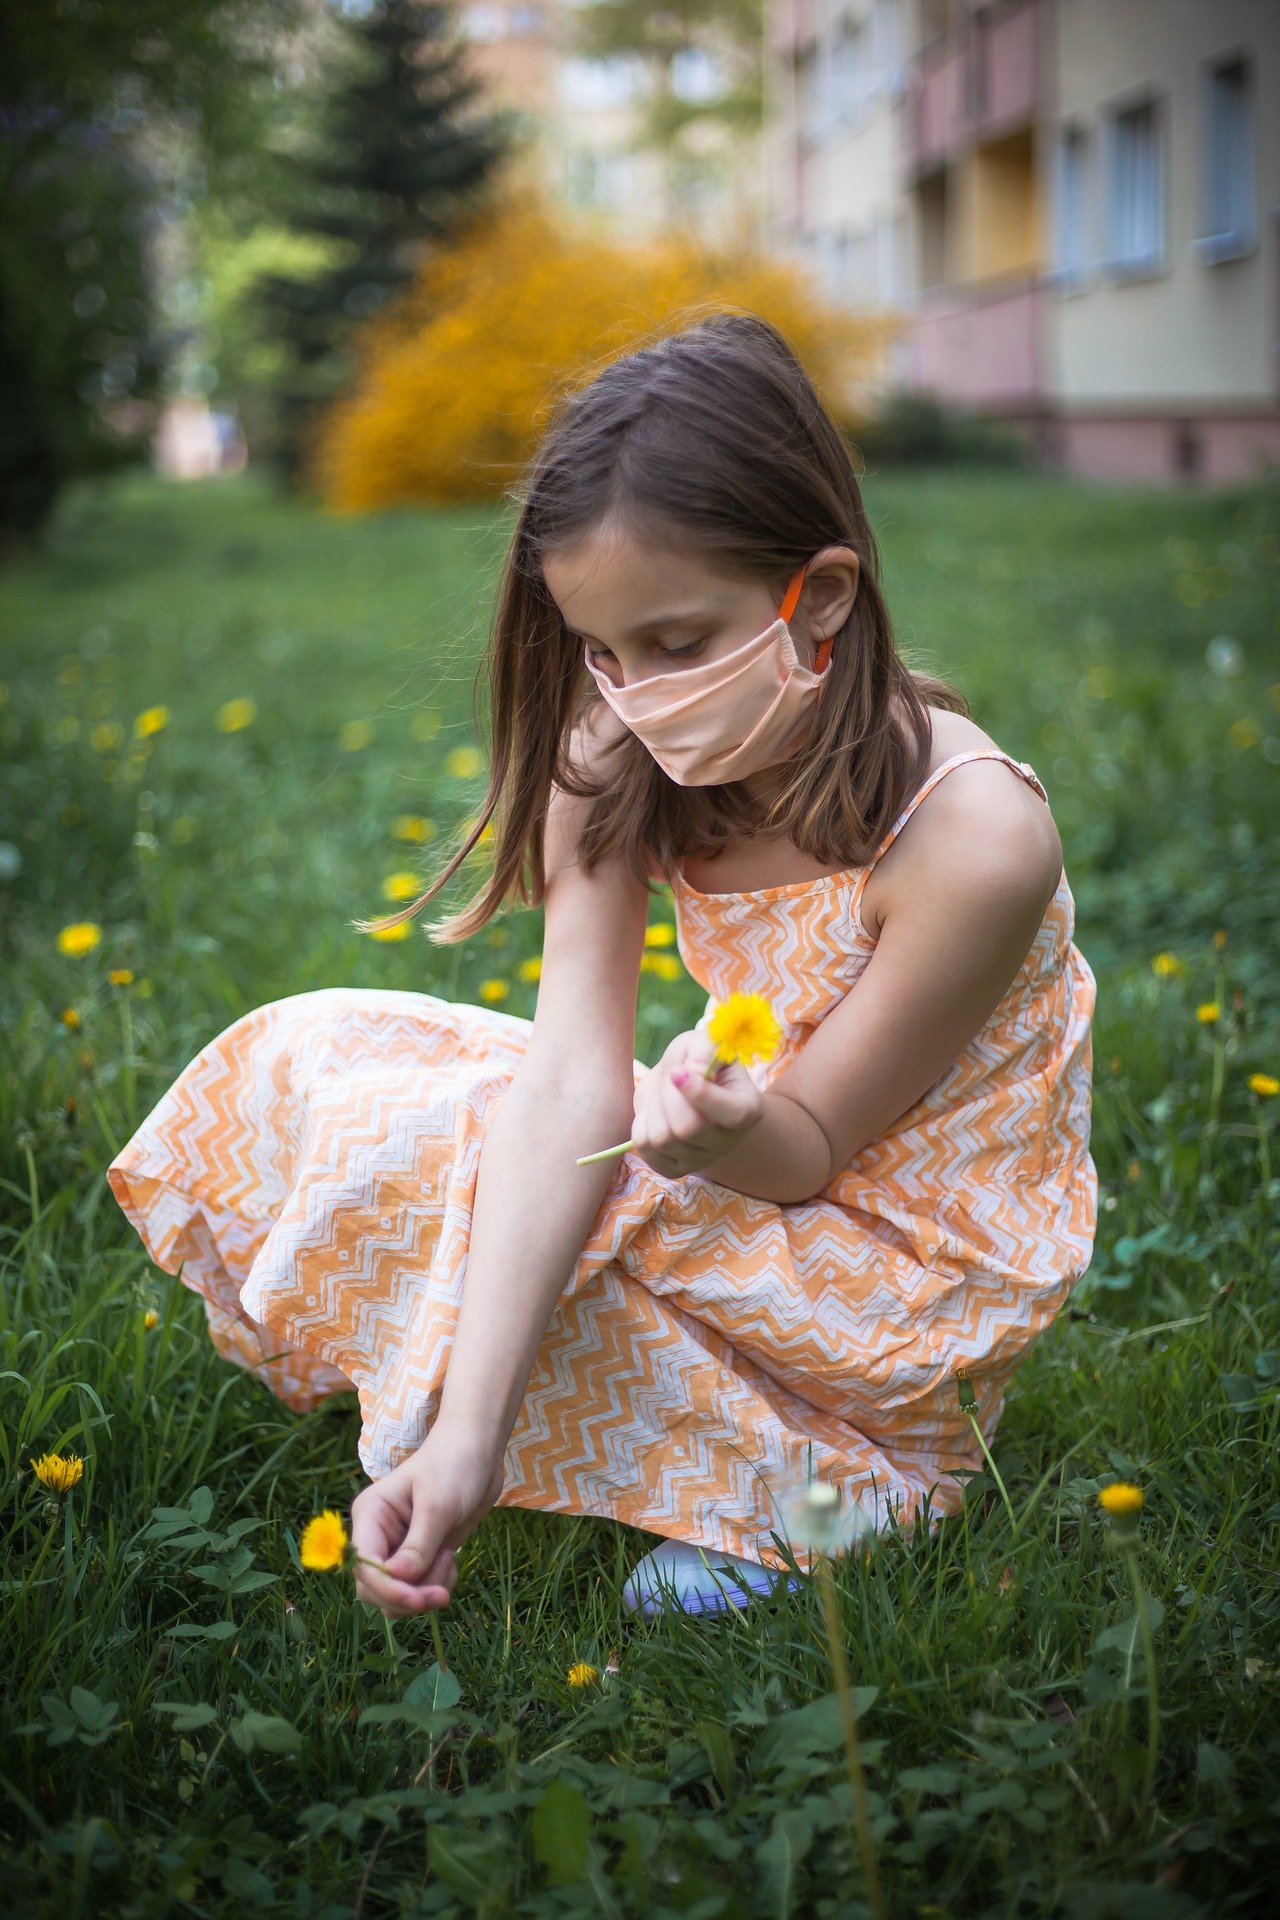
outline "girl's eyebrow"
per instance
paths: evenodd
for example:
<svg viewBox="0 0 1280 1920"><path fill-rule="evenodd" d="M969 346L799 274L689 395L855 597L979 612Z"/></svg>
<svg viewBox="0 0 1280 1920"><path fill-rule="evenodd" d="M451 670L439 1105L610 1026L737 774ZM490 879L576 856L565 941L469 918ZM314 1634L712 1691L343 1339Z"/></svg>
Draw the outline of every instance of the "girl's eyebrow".
<svg viewBox="0 0 1280 1920"><path fill-rule="evenodd" d="M630 637L637 637L671 626L685 625L712 617L705 609L679 612L673 612L639 623L628 630ZM596 637L566 623L566 631L574 637L592 639Z"/></svg>

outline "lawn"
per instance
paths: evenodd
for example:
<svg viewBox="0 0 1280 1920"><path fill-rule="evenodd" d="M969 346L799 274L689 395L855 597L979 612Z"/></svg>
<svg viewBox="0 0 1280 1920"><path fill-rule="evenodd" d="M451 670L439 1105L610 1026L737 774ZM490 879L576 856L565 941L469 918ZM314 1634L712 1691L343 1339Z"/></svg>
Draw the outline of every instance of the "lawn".
<svg viewBox="0 0 1280 1920"><path fill-rule="evenodd" d="M102 1169L189 1057L245 1009L283 994L342 982L426 991L533 1015L541 916L512 910L462 947L364 937L349 922L382 910L389 875L432 875L483 797L484 721L472 693L509 506L330 520L249 477L182 488L132 474L69 495L43 545L1 571L0 856L3 1064L0 1086L0 1454L5 1602L0 1639L0 1836L10 1911L23 1915L358 1915L855 1916L870 1912L820 1585L720 1621L632 1621L618 1597L625 1571L654 1538L606 1521L496 1509L462 1550L456 1596L437 1617L394 1622L354 1601L348 1575L304 1572L296 1548L306 1518L360 1490L354 1395L300 1418L210 1348L200 1299L151 1267L105 1186ZM969 1482L964 1511L930 1538L894 1538L834 1562L842 1644L853 1682L885 1912L897 1916L1212 1916L1261 1912L1280 1862L1278 1257L1280 1018L1280 488L1263 485L1210 495L1089 488L1049 477L959 473L866 480L901 648L964 688L977 722L1042 776L1062 838L1080 945L1098 977L1092 1146L1101 1184L1096 1259L1069 1306L1017 1377L994 1453L998 1473ZM636 1054L652 1061L705 1003L679 968L642 974ZM1137 1547L1122 1552L1096 1494L1119 1477L1145 1492ZM30 1466L50 1450L84 1457L81 1483L59 1495ZM481 875L482 848L424 917L462 905ZM89 921L103 933L86 953L60 952L58 930Z"/></svg>

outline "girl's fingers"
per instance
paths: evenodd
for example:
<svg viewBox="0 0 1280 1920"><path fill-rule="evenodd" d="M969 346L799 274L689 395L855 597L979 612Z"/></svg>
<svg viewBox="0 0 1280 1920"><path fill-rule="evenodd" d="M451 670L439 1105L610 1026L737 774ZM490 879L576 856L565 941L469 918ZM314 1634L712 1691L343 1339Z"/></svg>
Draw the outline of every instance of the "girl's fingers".
<svg viewBox="0 0 1280 1920"><path fill-rule="evenodd" d="M360 1598L387 1611L411 1614L444 1605L451 1597L457 1581L457 1569L447 1548L436 1558L423 1581L413 1581L389 1577L376 1568L365 1565L358 1566Z"/></svg>

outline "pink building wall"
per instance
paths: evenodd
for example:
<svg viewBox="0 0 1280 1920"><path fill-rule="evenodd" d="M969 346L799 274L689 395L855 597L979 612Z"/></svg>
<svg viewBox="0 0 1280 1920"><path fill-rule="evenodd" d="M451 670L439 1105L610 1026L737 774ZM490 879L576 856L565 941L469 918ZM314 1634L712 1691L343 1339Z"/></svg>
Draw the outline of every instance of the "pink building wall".
<svg viewBox="0 0 1280 1920"><path fill-rule="evenodd" d="M920 383L958 403L978 407L1037 401L1041 391L1039 340L1043 292L1032 283L1024 282L1000 294L985 288L924 294L915 327L916 361Z"/></svg>

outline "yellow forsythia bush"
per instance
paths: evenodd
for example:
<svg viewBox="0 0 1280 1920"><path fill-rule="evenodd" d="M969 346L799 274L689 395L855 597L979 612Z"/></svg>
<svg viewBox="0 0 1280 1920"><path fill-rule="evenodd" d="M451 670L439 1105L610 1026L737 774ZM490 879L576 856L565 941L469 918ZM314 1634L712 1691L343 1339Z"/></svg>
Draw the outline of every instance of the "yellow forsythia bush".
<svg viewBox="0 0 1280 1920"><path fill-rule="evenodd" d="M500 492L531 455L557 391L586 383L609 360L657 335L678 330L707 311L730 308L754 310L782 330L836 417L850 418L849 396L902 324L899 315L879 309L853 313L824 305L793 265L746 253L712 250L683 239L643 245L606 242L562 222L528 186L512 188L503 203L473 215L451 244L427 261L404 294L357 335L357 371L352 386L325 411L307 454L307 477L324 504L335 512L357 513L400 503L447 503Z"/></svg>

